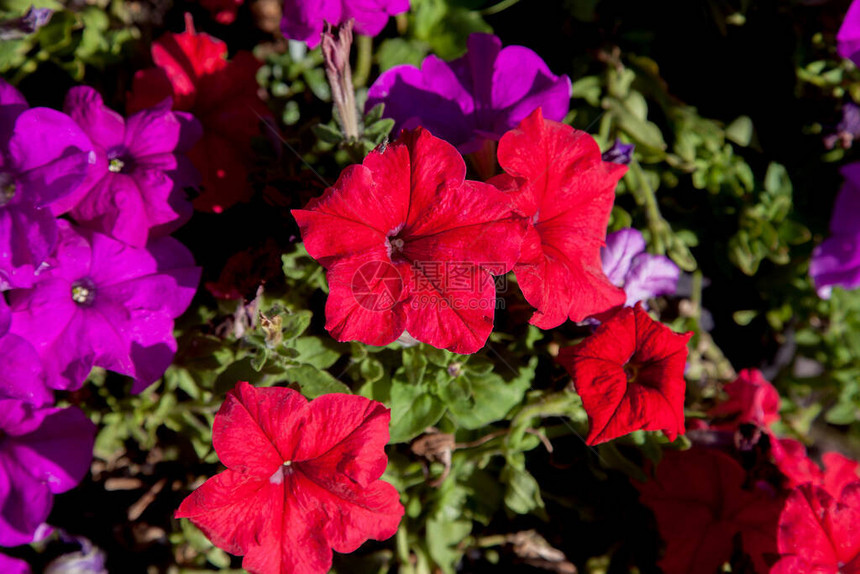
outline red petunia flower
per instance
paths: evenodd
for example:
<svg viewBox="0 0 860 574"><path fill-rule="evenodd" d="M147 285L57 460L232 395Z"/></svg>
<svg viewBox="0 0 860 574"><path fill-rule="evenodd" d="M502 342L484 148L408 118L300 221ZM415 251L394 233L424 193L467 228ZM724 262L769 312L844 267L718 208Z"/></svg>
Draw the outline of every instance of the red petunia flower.
<svg viewBox="0 0 860 574"><path fill-rule="evenodd" d="M747 472L733 459L721 452L696 447L687 451L666 451L656 471L655 479L643 484L634 483L640 494L640 501L654 511L661 535L666 543L666 552L659 564L665 574L695 574L716 572L720 566L731 558L733 551L733 539L739 534L744 551L752 556L757 572L768 572L764 555L775 554L777 525L783 500L766 490L742 488Z"/></svg>
<svg viewBox="0 0 860 574"><path fill-rule="evenodd" d="M570 373L574 387L581 398L590 422L587 444L592 445L608 441L636 430L663 430L671 441L684 432L684 398L686 385L683 376L687 355L687 342L693 333L678 334L653 319L638 304L633 308L622 308L581 343L561 350L557 359Z"/></svg>
<svg viewBox="0 0 860 574"><path fill-rule="evenodd" d="M129 113L150 107L168 97L173 97L173 109L192 112L203 126L203 137L187 154L202 175L202 194L193 201L195 209L218 213L238 202L248 201L252 193L247 177L247 165L254 163L250 140L259 134L259 121L272 115L257 93L256 73L261 64L251 53L240 51L228 62L226 43L205 34L196 34L191 17L186 16L186 32L178 34L165 33L152 46L152 56L157 68L142 70L135 74L127 103Z"/></svg>
<svg viewBox="0 0 860 574"><path fill-rule="evenodd" d="M823 471L815 462L808 457L806 449L799 441L787 438L778 439L771 435L771 453L775 464L787 479L785 486L789 488L795 488L801 485L810 484L824 488L832 496L838 498L844 486L860 479L860 463L835 452L824 453L821 457L824 467Z"/></svg>
<svg viewBox="0 0 860 574"><path fill-rule="evenodd" d="M824 489L811 484L800 486L791 493L780 516L778 536L778 548L782 557L771 570L771 574L860 574L860 494L860 481L855 481L845 486L838 496L832 496Z"/></svg>
<svg viewBox="0 0 860 574"><path fill-rule="evenodd" d="M543 329L556 327L568 319L577 321L625 303L625 292L611 283L603 271L600 250L605 244L606 230L615 195L615 186L626 170L626 166L602 161L599 146L588 134L557 122L544 120L539 107L514 129L506 133L500 140L497 153L499 162L506 173L490 181L502 189L511 190L516 209L531 220L514 273L527 301L537 309L530 322Z"/></svg>
<svg viewBox="0 0 860 574"><path fill-rule="evenodd" d="M253 574L304 574L328 572L332 561L332 551L354 552L366 539L384 540L395 534L404 511L395 487L379 479L388 463L383 449L388 440L389 410L380 403L354 395L326 394L309 402L297 392L286 388L255 388L243 381L230 391L215 418L213 429L213 446L227 470L208 480L183 501L176 513L176 518L189 518L215 545L233 554L244 555L243 567Z"/></svg>
<svg viewBox="0 0 860 574"><path fill-rule="evenodd" d="M729 398L718 404L708 412L709 416L722 419L712 424L712 428L723 429L732 429L743 423L751 423L761 427L768 427L779 419L779 412L780 399L777 391L770 382L765 379L761 371L754 369L743 369L735 380L724 387Z"/></svg>
<svg viewBox="0 0 860 574"><path fill-rule="evenodd" d="M453 146L420 128L405 132L384 151L374 151L360 164L346 168L333 187L309 203L306 209L293 211L308 252L326 268L330 291L326 306L327 329L339 341L356 340L373 345L385 345L395 340L405 331L421 342L463 354L474 353L484 345L492 329L495 304L495 285L492 276L510 271L517 259L526 221L514 215L507 196L489 184L465 180L465 162Z"/></svg>

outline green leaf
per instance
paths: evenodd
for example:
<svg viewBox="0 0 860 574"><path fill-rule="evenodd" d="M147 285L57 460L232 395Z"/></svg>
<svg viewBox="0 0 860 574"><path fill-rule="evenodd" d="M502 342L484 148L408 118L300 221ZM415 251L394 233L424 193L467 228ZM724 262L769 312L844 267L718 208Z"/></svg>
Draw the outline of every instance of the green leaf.
<svg viewBox="0 0 860 574"><path fill-rule="evenodd" d="M743 147L749 146L752 139L753 131L753 124L751 119L747 116L740 116L727 126L725 131L725 135L727 139Z"/></svg>
<svg viewBox="0 0 860 574"><path fill-rule="evenodd" d="M303 395L311 399L330 393L340 393L351 394L349 387L342 382L336 379L326 371L322 370L310 365L300 365L287 369L283 375L285 379L292 383L298 384Z"/></svg>
<svg viewBox="0 0 860 574"><path fill-rule="evenodd" d="M426 520L426 540L428 552L435 563L447 574L454 574L456 566L464 553L459 544L472 532L472 522L468 520L447 520L437 515Z"/></svg>
<svg viewBox="0 0 860 574"><path fill-rule="evenodd" d="M396 379L391 383L390 394L391 422L390 427L390 443L407 442L423 432L426 427L435 425L445 412L445 405L439 399L422 388L422 386Z"/></svg>
<svg viewBox="0 0 860 574"><path fill-rule="evenodd" d="M385 71L395 66L404 64L419 67L430 48L426 42L414 39L396 38L383 40L376 51L376 59L380 69L380 73Z"/></svg>
<svg viewBox="0 0 860 574"><path fill-rule="evenodd" d="M505 505L513 512L519 514L526 514L533 512L539 515L544 515L544 504L540 492L540 486L532 475L525 470L524 466L520 468L508 464L502 471L500 478L507 487L504 498Z"/></svg>
<svg viewBox="0 0 860 574"><path fill-rule="evenodd" d="M345 140L339 128L336 127L329 124L320 124L322 123L312 126L312 132L323 142L336 145L341 143Z"/></svg>
<svg viewBox="0 0 860 574"><path fill-rule="evenodd" d="M336 362L344 352L334 348L335 344L330 343L329 340L324 341L317 337L306 336L296 338L292 344L298 353L294 360L299 362L311 365L319 369L326 369Z"/></svg>
<svg viewBox="0 0 860 574"><path fill-rule="evenodd" d="M477 429L504 418L513 408L521 403L525 393L530 387L538 357L531 357L528 367L520 370L519 374L508 382L496 373L476 374L470 370L471 364L467 364L460 376L455 378L441 393L452 416L461 428L470 430ZM459 396L452 389L465 389Z"/></svg>

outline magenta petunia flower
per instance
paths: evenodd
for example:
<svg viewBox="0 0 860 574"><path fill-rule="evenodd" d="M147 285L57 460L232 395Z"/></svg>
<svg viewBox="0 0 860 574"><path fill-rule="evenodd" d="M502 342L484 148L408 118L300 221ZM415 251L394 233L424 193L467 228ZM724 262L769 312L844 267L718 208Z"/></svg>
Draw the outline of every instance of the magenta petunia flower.
<svg viewBox="0 0 860 574"><path fill-rule="evenodd" d="M49 375L49 384L55 389L72 390L79 388L94 365L133 377L133 392L138 392L159 378L172 361L176 348L172 323L190 304L200 277L200 268L196 267L189 251L175 239L166 237L150 241L145 249L127 245L96 232L78 229L61 220L59 242L52 267L41 273L33 289L9 291L12 314L11 332L27 339L35 346Z"/></svg>
<svg viewBox="0 0 860 574"><path fill-rule="evenodd" d="M72 217L81 225L109 235L137 247L143 247L148 239L167 235L188 221L194 210L183 188L199 184L199 175L184 155L202 135L202 127L189 113L171 111L170 100L132 115L127 119L105 106L100 95L90 87L80 86L70 90L65 99L65 110L89 136L95 146L96 163L76 193L53 206L56 215L70 210Z"/></svg>
<svg viewBox="0 0 860 574"><path fill-rule="evenodd" d="M632 228L626 228L607 235L606 246L601 249L601 257L604 271L612 284L624 289L627 297L625 305L632 306L637 302L661 295L670 295L676 293L680 270L668 257L650 254L645 251L646 244L641 232Z"/></svg>
<svg viewBox="0 0 860 574"><path fill-rule="evenodd" d="M8 333L11 323L11 312L2 293L0 293L0 398L13 398L27 401L39 405L43 405L53 402L53 395L46 385L45 373L41 365L41 359L33 346L20 336Z"/></svg>
<svg viewBox="0 0 860 574"><path fill-rule="evenodd" d="M31 570L29 566L25 561L2 554L0 554L0 572L7 574L31 574Z"/></svg>
<svg viewBox="0 0 860 574"><path fill-rule="evenodd" d="M53 503L53 495L67 491L76 486L85 475L90 465L96 428L82 411L74 407L64 408L42 408L14 399L0 399L0 478L0 542L0 546L15 546L32 542L49 514Z"/></svg>
<svg viewBox="0 0 860 574"><path fill-rule="evenodd" d="M571 82L568 76L554 76L536 52L521 46L509 46L503 49L500 39L494 35L475 33L468 38L468 52L462 57L447 63L432 54L424 59L420 70L410 65L397 66L383 73L369 89L366 110L384 102L384 115L396 121L393 133L420 125L439 137L455 145L463 155L477 151L489 140L496 141L506 132L515 127L534 110L541 106L545 119L561 121L568 112Z"/></svg>
<svg viewBox="0 0 860 574"><path fill-rule="evenodd" d="M856 224L860 214L860 161L844 166L841 171L845 181L837 196L830 221L831 236L814 249L810 265L810 273L820 297L829 298L833 285L849 289L860 287L860 227Z"/></svg>
<svg viewBox="0 0 860 574"><path fill-rule="evenodd" d="M837 35L837 48L840 55L845 58L851 59L856 65L860 65L860 2L853 1L846 14Z"/></svg>
<svg viewBox="0 0 860 574"><path fill-rule="evenodd" d="M81 129L67 116L54 110L43 108L27 109L26 101L14 88L0 79L0 290L16 287L28 287L32 285L35 273L50 254L58 240L55 220L48 206L72 192L84 179L89 165L95 159L90 141Z"/></svg>
<svg viewBox="0 0 860 574"><path fill-rule="evenodd" d="M309 48L314 48L320 43L322 30L325 22L335 25L339 25L354 18L355 31L360 35L375 36L380 33L390 17L405 12L409 9L409 0L285 0L282 13L281 30L285 38L306 42Z"/></svg>

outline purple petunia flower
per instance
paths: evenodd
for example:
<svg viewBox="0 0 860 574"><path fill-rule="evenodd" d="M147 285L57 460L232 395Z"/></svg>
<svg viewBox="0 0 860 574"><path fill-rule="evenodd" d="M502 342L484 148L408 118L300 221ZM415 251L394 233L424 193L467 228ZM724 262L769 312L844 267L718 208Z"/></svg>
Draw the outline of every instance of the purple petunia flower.
<svg viewBox="0 0 860 574"><path fill-rule="evenodd" d="M91 461L96 427L79 408L42 408L14 399L0 399L0 500L4 501L0 509L0 546L12 546L29 543L34 540L51 510L54 494L65 492L76 486L86 474Z"/></svg>
<svg viewBox="0 0 860 574"><path fill-rule="evenodd" d="M50 254L57 242L57 229L55 219L48 207L54 202L71 193L83 180L89 166L95 159L90 141L81 129L67 116L54 110L43 108L27 109L27 103L18 91L0 78L0 290L32 285L36 271Z"/></svg>
<svg viewBox="0 0 860 574"><path fill-rule="evenodd" d="M89 86L71 88L66 97L64 109L89 136L95 146L96 162L79 189L71 196L53 206L56 216L69 210L74 219L83 226L105 233L132 245L142 247L150 238L164 236L177 229L191 218L193 208L183 188L198 185L199 175L184 155L202 135L201 125L188 113L171 111L169 99L153 108L135 113L127 119L105 106L100 95Z"/></svg>
<svg viewBox="0 0 860 574"><path fill-rule="evenodd" d="M174 238L165 237L150 241L145 249L133 247L96 232L77 229L61 220L59 241L52 267L42 272L32 289L9 291L12 320L11 332L22 336L34 345L48 374L48 384L57 389L72 390L79 388L95 365L132 377L135 381L132 391L138 393L161 376L172 360L176 350L176 342L173 336L173 322L190 304L200 277L200 267L195 267L191 253Z"/></svg>
<svg viewBox="0 0 860 574"><path fill-rule="evenodd" d="M601 249L601 254L604 271L612 284L624 289L627 296L625 306L632 306L637 302L661 295L675 294L680 273L678 268L668 257L649 254L645 252L646 244L641 233L637 229L626 228L607 235L605 247Z"/></svg>
<svg viewBox="0 0 860 574"><path fill-rule="evenodd" d="M837 49L840 55L844 58L851 59L856 65L860 66L860 1L853 1L848 10L837 34Z"/></svg>
<svg viewBox="0 0 860 574"><path fill-rule="evenodd" d="M635 144L626 144L617 138L616 139L612 146L606 151L602 153L602 160L622 165L626 165L631 162Z"/></svg>
<svg viewBox="0 0 860 574"><path fill-rule="evenodd" d="M380 33L390 17L405 12L409 9L409 0L286 0L283 7L283 14L281 22L281 30L285 38L306 42L310 49L319 45L325 21L333 25L339 25L354 18L354 29L360 35L375 36Z"/></svg>
<svg viewBox="0 0 860 574"><path fill-rule="evenodd" d="M383 73L369 89L366 110L384 102L384 115L395 120L394 135L400 130L413 128L419 125L456 146L463 155L478 151L487 140L496 141L537 108L542 108L544 118L559 121L565 117L569 108L571 82L568 77L553 75L540 57L530 49L520 46L509 46L503 49L499 38L489 34L474 33L469 36L467 53L461 58L446 63L432 54L424 59L420 70L410 65L397 66Z"/></svg>
<svg viewBox="0 0 860 574"><path fill-rule="evenodd" d="M53 402L53 394L46 385L45 373L41 365L41 359L33 346L27 341L21 337L8 333L11 323L11 313L2 293L0 293L0 398L13 398L27 401L37 405L44 405Z"/></svg>
<svg viewBox="0 0 860 574"><path fill-rule="evenodd" d="M0 572L7 574L31 574L31 570L29 566L25 561L5 555L5 554L0 553Z"/></svg>
<svg viewBox="0 0 860 574"><path fill-rule="evenodd" d="M61 540L79 545L81 550L67 553L51 561L44 570L44 574L108 574L105 564L106 560L105 553L85 537L77 536L71 536L61 531L60 536Z"/></svg>
<svg viewBox="0 0 860 574"><path fill-rule="evenodd" d="M810 273L820 297L829 299L833 285L849 289L860 287L860 227L857 222L860 218L860 161L843 166L841 172L845 180L838 194L834 206L830 223L831 236L819 245L813 252L810 264Z"/></svg>

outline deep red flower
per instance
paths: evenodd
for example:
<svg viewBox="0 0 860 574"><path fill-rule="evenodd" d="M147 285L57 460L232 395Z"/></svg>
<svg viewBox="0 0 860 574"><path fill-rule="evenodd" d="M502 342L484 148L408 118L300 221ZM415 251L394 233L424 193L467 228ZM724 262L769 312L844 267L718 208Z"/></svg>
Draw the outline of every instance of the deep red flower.
<svg viewBox="0 0 860 574"><path fill-rule="evenodd" d="M654 511L661 535L666 543L666 552L659 564L665 574L695 574L716 572L720 566L731 558L733 551L733 539L739 534L744 551L752 556L757 572L768 572L764 555L776 553L777 524L783 499L764 489L743 489L746 473L736 461L722 452L695 447L687 451L666 451L656 471L655 479L643 484L634 483L640 494L640 501Z"/></svg>
<svg viewBox="0 0 860 574"><path fill-rule="evenodd" d="M328 270L329 294L326 306L327 329L339 341L356 340L373 345L385 345L395 340L405 331L419 341L460 353L474 353L484 345L492 329L495 304L495 285L491 274L501 275L512 268L518 256L526 221L514 215L507 196L489 184L465 180L465 163L454 147L421 128L405 132L384 151L373 151L361 164L347 167L333 186L303 209L291 211L299 225L307 251Z"/></svg>
<svg viewBox="0 0 860 574"><path fill-rule="evenodd" d="M683 377L687 354L686 344L693 333L678 334L653 319L638 304L632 308L622 308L581 343L561 350L557 359L570 373L574 387L581 397L590 422L587 444L591 445L605 442L637 430L663 430L671 441L684 432L684 418L683 409L686 384Z"/></svg>
<svg viewBox="0 0 860 574"><path fill-rule="evenodd" d="M129 113L152 106L170 96L174 100L173 110L191 111L203 126L203 137L187 154L202 175L202 194L193 201L196 209L218 213L236 203L249 200L252 192L247 180L247 166L253 163L251 139L260 134L259 121L272 115L259 97L256 73L261 64L251 53L240 51L228 62L226 43L205 34L196 34L190 15L186 20L187 31L179 34L165 33L152 46L152 57L157 67L140 71L135 74L127 103Z"/></svg>
<svg viewBox="0 0 860 574"><path fill-rule="evenodd" d="M772 570L772 574L860 574L860 479L845 486L838 496L832 496L823 488L810 484L800 486L791 493L780 516L778 536L778 548L782 557Z"/></svg>
<svg viewBox="0 0 860 574"><path fill-rule="evenodd" d="M615 195L615 186L626 171L626 166L603 161L598 144L586 133L560 123L544 119L539 107L514 129L506 133L500 140L497 153L499 162L506 173L490 181L502 189L513 190L512 198L518 211L531 220L514 273L527 301L537 309L530 322L543 329L556 327L568 319L577 321L625 303L625 292L611 283L603 271L600 250L605 244L606 230Z"/></svg>
<svg viewBox="0 0 860 574"><path fill-rule="evenodd" d="M728 395L728 399L719 403L708 412L709 416L721 419L714 422L711 426L717 429L735 429L739 424L750 423L762 427L768 427L779 419L779 410L780 400L778 392L771 383L767 381L758 369L743 369L734 381L725 385L724 389Z"/></svg>
<svg viewBox="0 0 860 574"><path fill-rule="evenodd" d="M306 574L327 572L331 565L332 551L353 552L368 538L384 540L395 534L404 511L395 487L379 479L388 464L384 449L389 437L390 411L380 403L358 396L328 393L309 402L297 392L286 388L255 388L243 381L230 391L216 416L213 427L213 446L227 470L206 481L179 505L176 518L188 518L219 547L233 554L244 555L243 567L253 574Z"/></svg>

